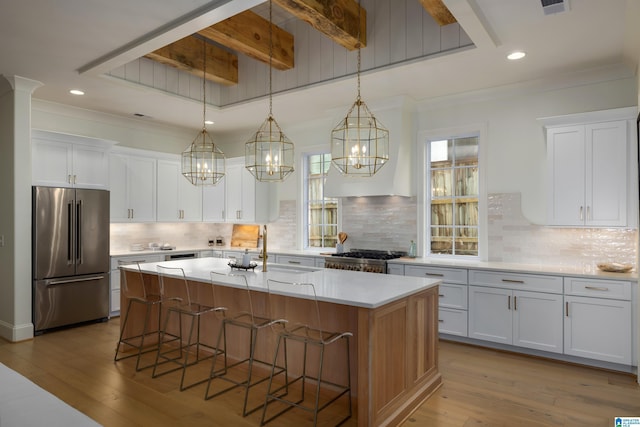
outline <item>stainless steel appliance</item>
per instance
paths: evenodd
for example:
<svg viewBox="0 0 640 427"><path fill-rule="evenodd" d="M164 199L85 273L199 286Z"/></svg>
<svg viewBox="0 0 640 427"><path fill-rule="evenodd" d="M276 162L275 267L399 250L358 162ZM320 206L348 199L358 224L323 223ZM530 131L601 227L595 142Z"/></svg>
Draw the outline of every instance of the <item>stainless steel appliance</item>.
<svg viewBox="0 0 640 427"><path fill-rule="evenodd" d="M33 187L32 192L33 208L32 212L33 290L33 318L35 334L40 333L48 329L107 318L109 310L109 191L101 190L43 187Z"/></svg>
<svg viewBox="0 0 640 427"><path fill-rule="evenodd" d="M406 252L398 251L366 250L367 249L353 249L348 252L334 254L325 260L325 268L378 273L387 274L387 260L406 256Z"/></svg>

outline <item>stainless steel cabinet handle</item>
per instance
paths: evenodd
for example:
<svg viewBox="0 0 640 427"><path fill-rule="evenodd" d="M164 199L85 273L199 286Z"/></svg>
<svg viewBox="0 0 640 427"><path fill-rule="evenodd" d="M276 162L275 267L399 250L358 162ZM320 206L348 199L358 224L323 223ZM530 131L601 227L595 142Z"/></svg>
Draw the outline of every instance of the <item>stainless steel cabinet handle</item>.
<svg viewBox="0 0 640 427"><path fill-rule="evenodd" d="M511 296L508 296L508 310L511 310Z"/></svg>
<svg viewBox="0 0 640 427"><path fill-rule="evenodd" d="M444 277L444 274L436 273L430 273L429 272L425 273L426 276L439 277Z"/></svg>
<svg viewBox="0 0 640 427"><path fill-rule="evenodd" d="M565 316L568 317L569 317L569 302L565 302Z"/></svg>
<svg viewBox="0 0 640 427"><path fill-rule="evenodd" d="M610 290L606 287L590 286L585 286L585 289L591 290L602 291L608 291Z"/></svg>
<svg viewBox="0 0 640 427"><path fill-rule="evenodd" d="M518 297L514 296L514 311L517 311L517 298Z"/></svg>
<svg viewBox="0 0 640 427"><path fill-rule="evenodd" d="M580 206L580 209L579 214L581 222L583 219L584 221L583 210L583 206Z"/></svg>
<svg viewBox="0 0 640 427"><path fill-rule="evenodd" d="M502 279L502 282L507 283L514 283L523 284L526 282L522 280L503 279Z"/></svg>
<svg viewBox="0 0 640 427"><path fill-rule="evenodd" d="M438 319L438 322L443 323L444 323L444 320L442 319Z"/></svg>
<svg viewBox="0 0 640 427"><path fill-rule="evenodd" d="M441 294L437 295L441 298L446 296L444 294Z"/></svg>
<svg viewBox="0 0 640 427"><path fill-rule="evenodd" d="M593 219L591 217L590 209L590 206L587 206L587 220Z"/></svg>
<svg viewBox="0 0 640 427"><path fill-rule="evenodd" d="M298 264L296 265L302 264L300 263L302 262L298 261L289 260L288 263L291 264Z"/></svg>
<svg viewBox="0 0 640 427"><path fill-rule="evenodd" d="M67 181L70 185L72 182L72 178L70 174L69 173L67 180Z"/></svg>
<svg viewBox="0 0 640 427"><path fill-rule="evenodd" d="M73 175L73 184L76 184L77 182L77 176L75 175Z"/></svg>

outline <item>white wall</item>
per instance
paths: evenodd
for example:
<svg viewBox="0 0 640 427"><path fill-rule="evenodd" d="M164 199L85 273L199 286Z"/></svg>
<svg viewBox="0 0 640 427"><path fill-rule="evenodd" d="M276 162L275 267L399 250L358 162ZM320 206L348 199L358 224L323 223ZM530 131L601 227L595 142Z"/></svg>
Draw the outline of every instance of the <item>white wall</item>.
<svg viewBox="0 0 640 427"><path fill-rule="evenodd" d="M533 223L541 224L545 223L546 205L545 182L546 154L545 137L542 125L538 122L538 118L637 105L638 100L637 79L633 76L619 76L614 74L601 77L599 82L588 84L583 83L579 76L560 84L556 82L534 82L526 85L468 94L464 96L426 102L419 107L418 120L418 131L431 131L442 128L452 128L478 123L486 125L488 140L487 193L522 193L522 213Z"/></svg>

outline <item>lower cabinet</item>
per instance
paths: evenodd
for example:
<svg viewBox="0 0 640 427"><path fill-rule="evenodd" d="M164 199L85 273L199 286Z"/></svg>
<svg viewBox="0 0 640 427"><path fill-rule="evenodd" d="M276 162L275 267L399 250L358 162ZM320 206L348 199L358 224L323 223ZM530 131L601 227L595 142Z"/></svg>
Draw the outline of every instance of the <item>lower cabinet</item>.
<svg viewBox="0 0 640 427"><path fill-rule="evenodd" d="M430 278L443 280L439 287L438 310L439 308L438 327L439 333L466 337L468 333L468 315L467 310L468 306L467 283L468 278L467 269L438 267L439 266L428 266L404 265L404 275L409 276Z"/></svg>
<svg viewBox="0 0 640 427"><path fill-rule="evenodd" d="M564 348L565 354L621 364L629 365L633 364L632 357L633 345L632 324L631 283L622 281L594 280L575 278L565 278Z"/></svg>
<svg viewBox="0 0 640 427"><path fill-rule="evenodd" d="M309 256L301 256L285 255L281 255L277 254L275 257L275 262L279 264L301 265L303 266L316 267L316 261L315 257Z"/></svg>
<svg viewBox="0 0 640 427"><path fill-rule="evenodd" d="M557 353L562 353L563 347L562 324L562 295L475 286L469 286L469 337L505 344Z"/></svg>
<svg viewBox="0 0 640 427"><path fill-rule="evenodd" d="M121 279L119 267L125 265L134 263L159 262L164 260L164 255L146 254L147 255L132 256L111 257L110 262L110 317L119 316L121 308L120 306L121 296Z"/></svg>

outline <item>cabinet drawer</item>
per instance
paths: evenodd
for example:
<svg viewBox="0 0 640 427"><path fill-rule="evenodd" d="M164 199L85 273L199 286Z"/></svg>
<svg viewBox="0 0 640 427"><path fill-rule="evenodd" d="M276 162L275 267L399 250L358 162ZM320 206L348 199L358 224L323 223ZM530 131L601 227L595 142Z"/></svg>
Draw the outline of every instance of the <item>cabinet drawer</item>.
<svg viewBox="0 0 640 427"><path fill-rule="evenodd" d="M462 309L467 309L467 292L468 288L466 285L446 284L441 284L439 287L439 307Z"/></svg>
<svg viewBox="0 0 640 427"><path fill-rule="evenodd" d="M450 268L425 266L405 265L404 273L406 276L425 277L435 279L440 279L446 283L467 284L467 270L465 269Z"/></svg>
<svg viewBox="0 0 640 427"><path fill-rule="evenodd" d="M568 295L587 296L610 299L631 300L631 283L626 281L606 280L597 280L584 278L570 277L564 277L564 293Z"/></svg>
<svg viewBox="0 0 640 427"><path fill-rule="evenodd" d="M467 336L467 312L462 310L448 309L439 309L439 314L438 318L439 326L439 333L461 336Z"/></svg>
<svg viewBox="0 0 640 427"><path fill-rule="evenodd" d="M387 274L402 275L404 275L404 266L403 264L399 264L387 263Z"/></svg>
<svg viewBox="0 0 640 427"><path fill-rule="evenodd" d="M487 286L512 289L525 290L537 292L563 293L563 281L562 277L554 276L501 272L477 270L469 270L469 285Z"/></svg>

